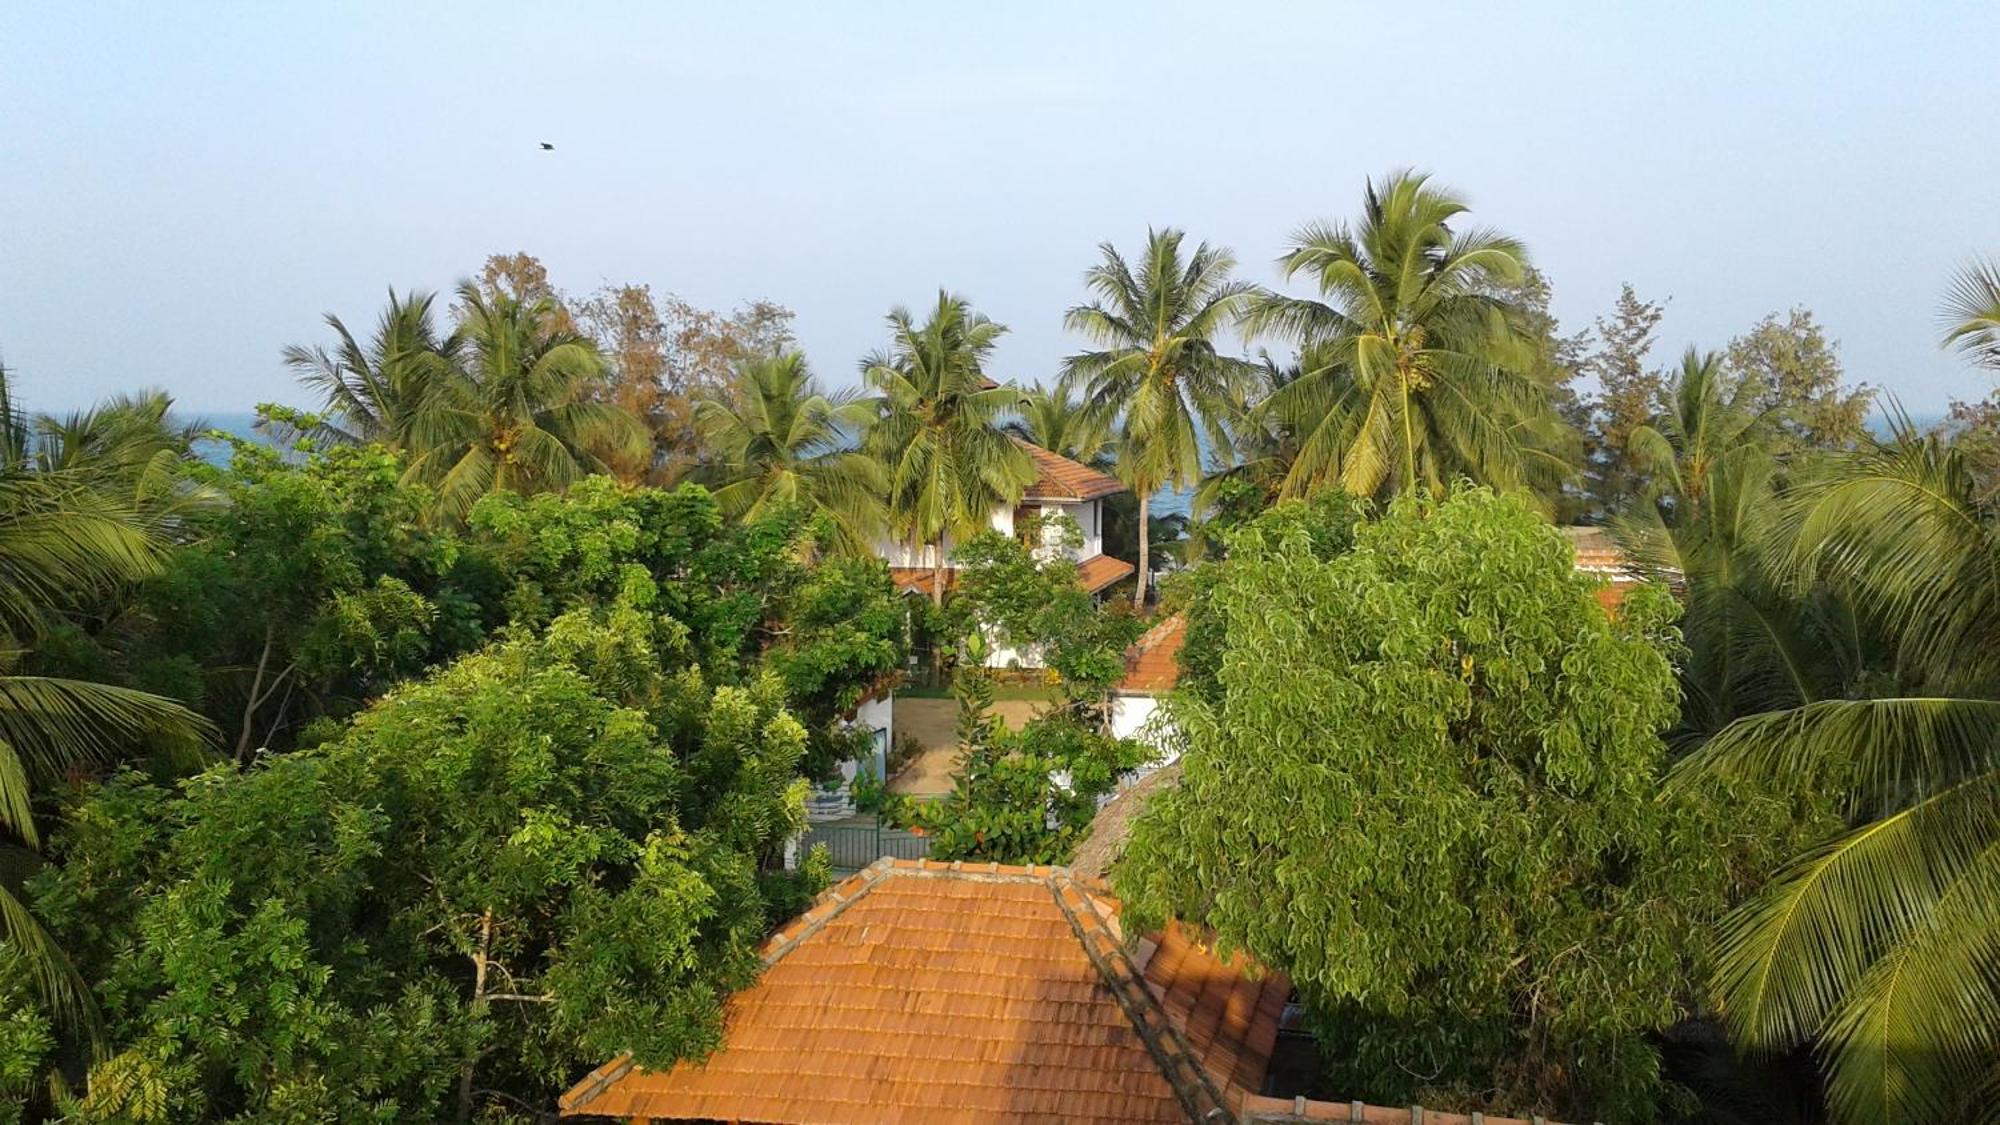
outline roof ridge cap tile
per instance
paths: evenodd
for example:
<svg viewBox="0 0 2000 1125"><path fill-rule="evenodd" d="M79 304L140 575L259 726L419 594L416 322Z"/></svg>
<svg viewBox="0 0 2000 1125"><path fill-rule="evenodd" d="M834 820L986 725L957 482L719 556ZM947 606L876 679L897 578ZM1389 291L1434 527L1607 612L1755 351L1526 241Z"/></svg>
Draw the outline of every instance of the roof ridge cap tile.
<svg viewBox="0 0 2000 1125"><path fill-rule="evenodd" d="M1065 867L1048 881L1056 902L1091 963L1193 1122L1234 1119L1224 1084L1219 1086L1129 957L1123 943L1098 910L1098 903L1081 881L1073 878Z"/></svg>

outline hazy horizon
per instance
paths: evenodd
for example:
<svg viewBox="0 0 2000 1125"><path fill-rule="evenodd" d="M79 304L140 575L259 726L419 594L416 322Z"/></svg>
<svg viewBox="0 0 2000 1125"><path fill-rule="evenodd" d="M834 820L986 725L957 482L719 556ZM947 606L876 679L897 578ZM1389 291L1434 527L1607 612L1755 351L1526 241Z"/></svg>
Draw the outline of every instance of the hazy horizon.
<svg viewBox="0 0 2000 1125"><path fill-rule="evenodd" d="M192 413L244 412L261 400L310 404L277 360L283 344L324 342L323 312L371 327L387 286L447 289L490 253L528 250L573 294L629 280L717 309L764 297L795 309L801 347L829 382L852 382L857 357L884 342L883 313L949 287L1010 328L992 367L1002 379L1046 379L1076 342L1059 325L1100 240L1134 248L1154 224L1234 248L1250 281L1278 284L1272 261L1300 222L1354 215L1365 177L1420 166L1473 201L1473 221L1520 237L1554 285L1554 309L1571 332L1610 310L1622 280L1669 306L1656 356L1663 364L1690 342L1716 348L1769 313L1806 305L1839 342L1849 379L1882 385L1918 414L1985 393L1989 381L1937 345L1936 307L1952 270L1979 253L2000 253L2000 154L1985 123L2000 83L1987 57L2000 25L1994 6L1510 11L1433 4L1420 10L1262 4L1223 14L1200 7L1037 5L959 13L918 6L602 6L575 13L529 6L171 9L132 4L0 11L0 154L0 351L31 408L69 410L116 391L163 385Z"/></svg>

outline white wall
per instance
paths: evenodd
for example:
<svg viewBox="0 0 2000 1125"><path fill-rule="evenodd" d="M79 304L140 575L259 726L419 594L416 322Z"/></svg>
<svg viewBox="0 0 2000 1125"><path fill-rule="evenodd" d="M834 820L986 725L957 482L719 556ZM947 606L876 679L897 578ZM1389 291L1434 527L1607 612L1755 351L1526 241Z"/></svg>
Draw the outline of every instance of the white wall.
<svg viewBox="0 0 2000 1125"><path fill-rule="evenodd" d="M875 543L875 553L892 567L915 567L932 568L938 564L938 551L935 544L927 544L913 548L907 543L882 536ZM989 526L1004 535L1014 535L1014 511L1011 506L1001 505L995 507L989 516ZM959 543L951 534L944 537L944 561L947 566L952 565L950 556Z"/></svg>
<svg viewBox="0 0 2000 1125"><path fill-rule="evenodd" d="M1178 740L1171 737L1172 731L1167 727L1168 719L1160 709L1158 697L1148 694L1133 694L1117 693L1112 696L1108 717L1109 732L1116 737L1133 739L1154 747L1159 751L1159 756L1144 767L1136 776L1172 762L1179 756Z"/></svg>

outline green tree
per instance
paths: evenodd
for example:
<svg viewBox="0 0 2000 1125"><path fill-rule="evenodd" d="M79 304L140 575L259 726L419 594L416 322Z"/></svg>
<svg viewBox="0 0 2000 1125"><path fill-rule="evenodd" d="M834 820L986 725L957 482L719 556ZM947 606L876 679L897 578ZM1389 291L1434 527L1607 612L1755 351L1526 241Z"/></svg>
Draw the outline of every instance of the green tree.
<svg viewBox="0 0 2000 1125"><path fill-rule="evenodd" d="M401 679L478 643L489 625L453 566L459 547L454 535L425 527L428 493L404 481L401 462L378 446L335 445L301 460L251 442L238 442L229 469L209 474L206 484L222 501L189 523L189 538L139 590L130 611L100 643L129 682L182 699L228 731L234 757L244 763L263 748L285 749L314 717L346 714Z"/></svg>
<svg viewBox="0 0 2000 1125"><path fill-rule="evenodd" d="M707 473L716 499L731 518L757 518L776 505L795 505L814 515L824 514L835 531L828 545L846 554L868 554L884 524L885 471L880 461L853 447L852 440L872 415L872 406L844 393L822 393L799 353L745 361L728 393L699 403L696 418L705 443L716 459Z"/></svg>
<svg viewBox="0 0 2000 1125"><path fill-rule="evenodd" d="M933 600L942 607L948 539L966 540L987 527L993 508L1016 503L1036 476L1029 456L999 427L1003 416L1020 403L1019 390L992 382L982 368L1004 327L974 312L964 299L940 291L935 308L920 327L907 309L895 308L887 318L895 336L891 348L863 360L863 379L880 391L879 414L869 427L866 448L888 468L888 513L894 534L913 548L928 546L934 550Z"/></svg>
<svg viewBox="0 0 2000 1125"><path fill-rule="evenodd" d="M987 531L968 541L954 555L960 567L958 593L949 611L950 627L970 648L983 651L999 646L1037 653L1041 666L1056 674L1073 709L1089 713L1100 707L1110 686L1124 674L1124 652L1145 629L1136 615L1106 608L1079 586L1070 553L1080 540L1080 531L1066 516L1043 517L1019 529L1029 541L1062 547L1061 551L1032 552L1021 539Z"/></svg>
<svg viewBox="0 0 2000 1125"><path fill-rule="evenodd" d="M648 442L645 430L631 414L589 396L604 372L596 346L567 327L568 315L553 299L490 294L468 281L458 289L461 349L455 373L425 396L408 429L409 475L435 489L440 511L449 519L461 519L479 497L494 491L561 491L585 475L607 468L595 451L608 448L637 457Z"/></svg>
<svg viewBox="0 0 2000 1125"><path fill-rule="evenodd" d="M1976 261L1961 269L1952 278L1941 313L1946 329L1945 346L1961 351L1981 367L2000 371L2000 265L1990 261Z"/></svg>
<svg viewBox="0 0 2000 1125"><path fill-rule="evenodd" d="M1594 321L1595 346L1586 354L1582 369L1598 383L1598 394L1591 409L1594 447L1590 484L1595 503L1595 515L1602 518L1623 510L1647 490L1641 469L1633 463L1632 434L1659 414L1666 406L1666 375L1647 363L1666 304L1641 299L1629 283L1624 283L1610 320L1600 317Z"/></svg>
<svg viewBox="0 0 2000 1125"><path fill-rule="evenodd" d="M2000 1025L2000 738L2000 532L1978 500L1964 455L1902 424L1893 440L1835 459L1802 487L1790 513L1786 570L1800 587L1827 582L1845 591L1862 623L1886 636L1890 651L1830 695L1738 720L1683 764L1686 775L1760 779L1839 798L1846 828L1801 855L1723 923L1713 983L1734 1039L1747 1050L1773 1053L1809 1043L1825 1071L1828 1105L1843 1124L1989 1118Z"/></svg>
<svg viewBox="0 0 2000 1125"><path fill-rule="evenodd" d="M1139 743L1106 735L1102 727L1063 709L1039 716L1015 732L988 714L992 700L990 673L981 667L962 669L953 682L958 704L960 757L951 792L935 800L915 800L905 795L872 794L883 816L897 826L922 830L931 840L930 854L934 859L1023 864L1064 863L1090 826L1103 798L1115 792L1120 779L1145 761L1153 752Z"/></svg>
<svg viewBox="0 0 2000 1125"><path fill-rule="evenodd" d="M62 951L20 897L20 878L34 869L41 838L33 797L37 791L84 765L102 765L122 753L164 743L195 744L209 729L199 718L167 699L109 684L35 673L36 648L77 610L156 571L164 547L150 524L106 488L102 462L42 463L30 449L29 426L13 405L7 372L0 367L0 951L11 945L49 1012L71 1028L90 1026L93 1011L86 986Z"/></svg>
<svg viewBox="0 0 2000 1125"><path fill-rule="evenodd" d="M174 790L131 773L86 793L57 844L65 863L36 880L36 900L104 979L117 1055L92 1070L84 1105L86 1119L406 1120L546 1103L572 1073L622 1049L653 1067L716 1045L724 996L754 978L772 877L759 874L803 822L803 784L795 773L806 739L773 678L711 690L693 664L684 626L626 607L559 617L544 636L524 636L465 658L431 679L399 688L326 743L241 770L218 766Z"/></svg>
<svg viewBox="0 0 2000 1125"><path fill-rule="evenodd" d="M1430 185L1423 174L1400 172L1367 187L1360 223L1312 224L1301 229L1281 261L1286 278L1308 273L1317 284L1319 300L1265 293L1250 304L1245 327L1291 341L1300 347L1302 374L1270 397L1267 408L1290 417L1304 436L1284 485L1284 495L1298 496L1336 485L1358 496L1438 490L1458 475L1498 487L1514 487L1569 470L1550 449L1560 432L1549 385L1513 332L1514 290L1522 280L1526 254L1517 241L1485 230L1454 231L1449 224L1469 209L1457 196Z"/></svg>
<svg viewBox="0 0 2000 1125"><path fill-rule="evenodd" d="M1138 498L1138 572L1133 605L1143 608L1151 586L1149 507L1152 494L1164 486L1191 487L1202 478L1200 426L1215 449L1228 450L1220 406L1251 369L1246 362L1220 354L1214 339L1235 321L1252 287L1231 277L1236 262L1229 251L1202 243L1184 256L1182 230L1149 230L1146 248L1136 271L1108 241L1099 245L1101 261L1086 272L1083 281L1094 299L1065 313L1065 326L1097 347L1066 359L1063 376L1086 386L1092 410L1117 418L1119 470Z"/></svg>
<svg viewBox="0 0 2000 1125"><path fill-rule="evenodd" d="M1103 413L1078 396L1075 380L1064 376L1051 387L1033 386L1023 393L1018 409L1019 417L1005 425L1006 430L1025 441L1095 468L1110 469L1115 463L1115 442L1112 430Z"/></svg>
<svg viewBox="0 0 2000 1125"><path fill-rule="evenodd" d="M1840 691L1866 659L1863 631L1836 590L1796 589L1771 564L1788 549L1774 456L1767 447L1769 410L1761 407L1759 387L1731 379L1723 356L1689 349L1667 390L1667 409L1630 434L1630 464L1647 482L1647 491L1615 526L1626 550L1654 579L1680 584L1687 608L1681 624L1688 652L1681 671L1685 701L1680 736L1702 740L1743 715L1805 703Z"/></svg>
<svg viewBox="0 0 2000 1125"><path fill-rule="evenodd" d="M1671 596L1650 585L1630 594L1615 620L1593 598L1594 580L1573 570L1568 547L1524 497L1469 490L1432 505L1399 499L1378 522L1340 522L1325 540L1253 530L1236 538L1211 596L1225 623L1213 690L1172 695L1167 709L1185 741L1180 785L1149 803L1112 878L1137 929L1174 916L1211 926L1225 947L1243 947L1290 976L1305 1000L1336 1087L1367 1099L1637 1120L1655 1117L1664 1092L1651 1035L1682 1015L1691 987L1689 934L1720 912L1774 802L1658 797L1667 758L1661 734L1677 718Z"/></svg>
<svg viewBox="0 0 2000 1125"><path fill-rule="evenodd" d="M1724 361L1728 372L1763 418L1769 444L1778 456L1788 459L1801 453L1852 448L1866 438L1865 421L1876 392L1866 385L1846 386L1835 346L1807 308L1794 308L1784 316L1769 314L1748 333L1729 342Z"/></svg>
<svg viewBox="0 0 2000 1125"><path fill-rule="evenodd" d="M433 294L413 291L400 296L392 289L373 336L365 346L338 316L328 312L323 319L336 336L334 347L291 345L282 350L283 360L305 387L321 396L326 417L311 429L312 436L350 443L376 442L397 450L410 447L411 430L426 401L454 378L459 339L451 335L439 337L432 314Z"/></svg>

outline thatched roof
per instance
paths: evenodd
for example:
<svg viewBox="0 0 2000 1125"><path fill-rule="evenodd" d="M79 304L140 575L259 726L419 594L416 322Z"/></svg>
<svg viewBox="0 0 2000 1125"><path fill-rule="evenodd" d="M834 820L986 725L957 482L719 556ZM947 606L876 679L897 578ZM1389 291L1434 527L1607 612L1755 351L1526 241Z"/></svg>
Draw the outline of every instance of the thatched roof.
<svg viewBox="0 0 2000 1125"><path fill-rule="evenodd" d="M1104 879L1114 862L1122 856L1134 820L1153 795L1176 786L1182 773L1180 763L1176 761L1154 771L1120 793L1100 810L1093 820L1088 834L1075 850L1069 866L1078 877Z"/></svg>

